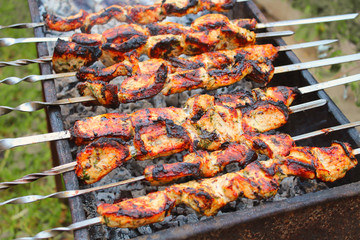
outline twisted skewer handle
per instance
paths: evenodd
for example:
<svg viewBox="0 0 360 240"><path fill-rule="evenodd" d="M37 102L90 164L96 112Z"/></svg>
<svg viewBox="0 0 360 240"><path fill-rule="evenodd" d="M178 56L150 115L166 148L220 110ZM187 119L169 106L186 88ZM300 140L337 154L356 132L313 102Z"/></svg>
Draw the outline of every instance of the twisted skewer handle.
<svg viewBox="0 0 360 240"><path fill-rule="evenodd" d="M76 165L76 162L70 162L70 163L62 165L40 173L37 173L29 174L19 179L9 182L4 182L0 183L0 190L3 190L15 185L17 185L26 184L34 181L46 176L52 176L67 172L73 170ZM4 205L2 204L0 204L0 205Z"/></svg>
<svg viewBox="0 0 360 240"><path fill-rule="evenodd" d="M0 203L0 206L7 204L22 204L29 203L37 201L48 198L69 198L85 194L91 192L95 191L109 188L130 183L139 181L145 179L144 175L139 177L137 177L119 182L109 184L102 186L85 189L79 190L71 190L59 192L51 194L45 196L39 195L29 195L11 199Z"/></svg>
<svg viewBox="0 0 360 240"><path fill-rule="evenodd" d="M0 25L0 31L1 29L12 28L18 29L27 28L34 28L43 26L46 24L43 22L39 22L41 23L21 23L15 24L4 26Z"/></svg>
<svg viewBox="0 0 360 240"><path fill-rule="evenodd" d="M50 229L40 232L33 237L27 237L17 238L17 240L26 240L45 239L54 237L61 232L66 231L71 231L75 230L89 226L101 223L101 221L100 217L96 217L94 218L88 219L83 221L74 223L70 225L67 227L61 227Z"/></svg>
<svg viewBox="0 0 360 240"><path fill-rule="evenodd" d="M58 40L59 39L65 40L69 40L69 37L51 37L53 38L45 37L32 37L30 38L1 38L0 41L0 47L9 46L20 43L25 43L44 42L53 42Z"/></svg>
<svg viewBox="0 0 360 240"><path fill-rule="evenodd" d="M55 106L73 103L79 103L93 101L97 99L92 96L82 96L84 97L79 97L73 98L63 99L52 102L48 102L34 101L24 103L16 107L0 106L0 116L3 115L7 114L13 111L29 112L33 112L44 108L47 106Z"/></svg>
<svg viewBox="0 0 360 240"><path fill-rule="evenodd" d="M13 77L9 77L2 80L0 80L0 84L1 83L9 85L14 85L19 83L20 82L25 81L31 83L37 82L39 81L57 78L62 77L70 77L75 76L76 73L71 72L69 73L56 74L42 75L30 75L23 78Z"/></svg>
<svg viewBox="0 0 360 240"><path fill-rule="evenodd" d="M13 66L21 66L30 64L35 63L45 63L53 61L51 56L45 56L35 59L21 59L13 61L8 62L4 62L0 61L0 67Z"/></svg>

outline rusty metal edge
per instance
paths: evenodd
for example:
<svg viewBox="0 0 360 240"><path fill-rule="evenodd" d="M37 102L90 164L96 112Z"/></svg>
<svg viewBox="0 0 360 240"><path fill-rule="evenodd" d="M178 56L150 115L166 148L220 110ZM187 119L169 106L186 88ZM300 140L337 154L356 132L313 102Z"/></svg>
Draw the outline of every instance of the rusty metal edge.
<svg viewBox="0 0 360 240"><path fill-rule="evenodd" d="M53 143L52 156L58 158L60 164L64 164L72 161L69 142L66 139L61 141L57 141ZM64 130L60 108L61 107L48 107L46 111L49 126L47 127L53 132ZM86 219L82 201L79 197L68 199L68 205L69 205L73 222L78 222ZM43 97L45 101L50 102L57 100L55 84L54 80L49 80L45 81L42 81ZM79 189L79 182L74 172L69 172L62 175L66 190ZM35 0L28 0L29 8L31 14L32 22L41 22L37 1ZM89 233L87 229L74 230L74 235L75 239L89 239ZM38 56L48 56L49 54L46 43L37 43L37 48ZM43 64L39 64L41 74L48 74L52 73L52 68L50 63L45 63ZM34 33L36 37L44 37L45 35L44 28L35 28Z"/></svg>

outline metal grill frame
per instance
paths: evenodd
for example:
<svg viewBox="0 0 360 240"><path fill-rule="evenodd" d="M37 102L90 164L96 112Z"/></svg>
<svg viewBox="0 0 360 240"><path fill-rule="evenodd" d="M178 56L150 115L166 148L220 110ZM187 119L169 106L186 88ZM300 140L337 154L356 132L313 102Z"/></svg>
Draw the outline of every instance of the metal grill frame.
<svg viewBox="0 0 360 240"><path fill-rule="evenodd" d="M360 166L349 172L345 178L335 184L329 184L330 189L304 195L277 202L270 202L248 209L215 217L195 224L190 224L157 232L153 234L139 237L135 239L183 239L187 238L196 239L317 239L325 239L346 236L350 239L360 236L359 224L353 224L360 221ZM349 122L348 120L324 91L303 96L302 101L307 101L319 99L326 99L329 103L324 107L291 116L288 124L279 130L294 135ZM349 142L353 146L359 146L360 141L358 132L354 129L333 133L329 136L321 136L303 141L298 145L328 146L332 139ZM270 85L304 86L318 83L308 70L298 72L278 75ZM266 18L252 1L244 3L237 3L232 11L227 15L231 18L237 18L244 17L255 18L260 22L267 22ZM64 164L72 161L69 142L66 140L51 142L52 154L55 164ZM46 110L49 132L62 131L64 127L61 119L60 107L48 107ZM82 201L79 196L68 200L73 222L81 221L86 219ZM57 100L54 80L42 81L43 95L44 101L53 101ZM281 53L274 65L282 65L301 62L292 51ZM79 189L79 183L74 171L62 175L66 190ZM41 22L38 7L38 2L34 0L28 0L30 12L33 22ZM90 239L88 229L81 229L73 232L76 240ZM37 43L38 56L49 56L46 43ZM41 74L51 74L52 70L50 63L40 64ZM44 28L35 28L34 32L36 37L45 37ZM286 45L282 38L269 41L275 45ZM272 31L272 28L265 31Z"/></svg>

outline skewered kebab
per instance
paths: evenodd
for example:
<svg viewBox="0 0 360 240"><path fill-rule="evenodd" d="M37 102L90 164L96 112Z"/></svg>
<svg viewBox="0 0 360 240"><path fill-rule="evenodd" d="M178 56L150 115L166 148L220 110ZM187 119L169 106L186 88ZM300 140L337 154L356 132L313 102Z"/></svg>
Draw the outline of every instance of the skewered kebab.
<svg viewBox="0 0 360 240"><path fill-rule="evenodd" d="M356 13L354 14L348 14L333 16L304 19L291 20L268 23L260 23L256 24L256 28L261 28L279 26L287 26L301 24L306 24L323 22L327 22L343 20L352 19L357 17L359 15ZM17 43L38 42L51 41L55 41L59 38L0 38L0 46L9 46ZM32 63L42 63L52 61L52 56L45 56L37 59L21 59L13 61L7 62L0 62L0 67L11 66L17 66L26 65ZM236 25L250 30L255 30L251 28L251 27L255 21L250 19L237 19ZM60 38L64 40L69 40L69 38L65 37ZM166 23L161 23L160 26L165 24ZM243 24L239 23L243 22ZM170 25L173 23L169 23Z"/></svg>
<svg viewBox="0 0 360 240"><path fill-rule="evenodd" d="M245 28L248 28L252 30L259 29L276 27L287 26L298 25L300 20L301 25L302 24L309 24L323 22L329 22L343 20L347 20L356 18L358 16L357 12L352 14L346 14L331 16L314 17L314 18L290 20L280 21L277 22L259 23L255 20L257 19L245 19L239 20L244 23L241 25ZM4 26L0 25L0 31L1 29L10 28L33 28L43 26L46 24L44 22L40 22L38 23L21 23ZM237 0L238 3L242 0Z"/></svg>
<svg viewBox="0 0 360 240"><path fill-rule="evenodd" d="M286 104L290 105L297 92L296 88L276 87L265 90L253 90L253 95L245 92L240 92L236 94L221 94L216 96L204 95L194 96L187 101L185 109L171 107L163 108L152 108L139 110L131 114L123 114L111 113L88 118L84 121L77 121L71 131L76 144L84 144L96 140L88 145L78 154L76 171L77 175L88 183L96 182L116 167L131 159L144 160L164 156L168 156L188 149L192 151L198 148L209 150L216 150L224 143L237 141L239 134L254 132L263 132L280 127L285 124L290 113ZM272 121L264 119L271 116Z"/></svg>
<svg viewBox="0 0 360 240"><path fill-rule="evenodd" d="M98 137L109 137L124 138L129 131L123 131L120 129L129 130L129 122L123 120L124 115L116 114L111 114L107 117L114 117L109 119L98 117L87 118L89 120L82 122L78 121L76 126L71 130L46 134L35 136L10 139L4 139L0 140L0 149L4 150L15 147L39 142L59 140L69 138L75 139L77 144L85 144L90 141L94 140L93 136ZM64 172L73 170L77 162L66 164L38 174L31 174L15 181L2 184L2 188L14 185L27 183L33 181L46 175L55 175ZM296 112L305 110L324 105L327 101L321 100L311 102L288 108L294 113ZM91 127L91 121L95 124L96 120L100 120L96 129L92 128L91 133L86 133L86 127ZM110 144L121 144L115 140L117 139L111 139ZM170 113L174 108L169 108ZM128 138L131 138L131 135L127 134ZM82 131L85 135L81 136ZM87 159L84 156L83 161ZM179 152L182 149L178 148ZM105 121L101 121L102 118ZM156 124L152 125L156 127Z"/></svg>
<svg viewBox="0 0 360 240"><path fill-rule="evenodd" d="M158 2L153 5L146 6L142 5L128 6L113 5L104 9L97 13L88 13L82 9L78 14L67 18L63 18L56 16L47 14L45 17L45 21L48 28L58 31L70 31L79 28L84 32L89 33L93 25L106 24L112 17L121 22L143 24L147 24L163 20L167 16L181 16L206 10L212 11L223 12L230 10L233 6L234 2L233 0L194 0L196 1L188 0L177 1L175 0L165 0L167 1Z"/></svg>
<svg viewBox="0 0 360 240"><path fill-rule="evenodd" d="M250 164L240 171L226 174L221 176L203 180L184 183L171 186L162 191L154 192L141 197L127 200L112 204L104 203L96 207L100 217L98 217L75 223L66 228L57 228L46 230L37 234L33 239L42 237L45 238L53 237L61 231L69 231L100 223L105 224L110 227L126 227L133 228L157 222L163 221L165 217L170 215L173 208L177 205L183 203L198 212L207 216L210 216L215 214L228 203L235 200L240 197L245 197L251 199L267 199L272 197L276 194L283 179L289 176L297 176L302 178L313 179L317 178L322 181L332 182L344 177L346 173L357 165L357 161L354 155L360 154L360 149L352 150L348 143L335 142L329 147L296 147L291 150L289 156L282 158L276 158L265 161L256 161Z"/></svg>
<svg viewBox="0 0 360 240"><path fill-rule="evenodd" d="M294 142L308 138L325 134L331 132L355 127L360 125L360 121L352 123L345 124L304 134L299 136L291 137L285 134L273 135L267 135L261 134L250 136L242 136L245 140L245 144L231 143L223 149L212 152L202 151L198 151L194 153L189 153L183 157L183 161L171 164L153 165L147 166L144 171L144 175L118 182L96 187L80 190L76 190L64 191L47 195L48 196L31 195L14 198L0 203L0 205L11 204L22 204L42 200L48 198L68 198L78 196L87 193L143 180L147 180L152 185L159 185L167 184L185 176L202 177L213 177L223 170L225 166L231 163L236 163L243 167L250 163L255 157L255 152L265 155L270 158L283 157L287 156L295 145ZM246 145L250 143L250 148ZM260 144L263 147L259 148ZM249 140L251 138L251 144Z"/></svg>
<svg viewBox="0 0 360 240"><path fill-rule="evenodd" d="M57 78L76 76L81 80L91 80L89 79L108 81L118 76L131 75L135 72L132 68L141 70L141 66L146 65L149 61L150 65L154 60L149 60L141 62L132 62L126 61L114 65L107 68L97 69L82 67L78 73L74 72L45 75L31 75L23 78L11 77L1 80L0 83L8 84L11 85L16 84L22 81L34 82ZM330 44L338 40L323 40L319 41L276 47L269 45L254 45L254 49L251 46L244 48L248 50L244 51L241 48L233 50L227 50L210 53L204 53L203 55L205 56L214 54L214 56L229 53L226 55L234 55L238 51L247 56L248 60L252 56L254 60L258 60L263 59L262 63L266 59L274 59L279 51L285 51L328 44ZM170 66L169 70L175 70L177 63L176 62L176 58L170 58L174 61L156 60L154 61L161 61ZM199 65L199 60L196 61L196 57L193 57L195 66ZM228 62L229 63L235 59L229 59ZM226 60L229 57L225 57L222 61ZM262 47L264 51L259 51ZM260 53L267 54L261 56ZM260 52L256 54L255 50ZM141 72L146 73L143 69ZM269 51L265 51L267 47ZM173 63L175 67L171 67ZM218 64L220 68L222 64ZM258 56L260 59L256 59ZM217 60L221 62L221 59ZM226 65L226 62L222 63ZM211 66L215 67L216 65ZM248 54L244 53L248 52Z"/></svg>
<svg viewBox="0 0 360 240"><path fill-rule="evenodd" d="M57 132L33 136L9 139L4 139L0 140L0 151L20 146L42 142L59 140L62 139L66 139L71 137L70 131L66 130L68 131ZM29 174L19 179L15 180L11 182L6 182L0 183L0 189L5 189L11 186L16 185L29 183L35 181L40 178L47 176L52 176L64 173L70 171L75 170L77 162L70 162L39 173ZM295 113L322 106L326 104L326 100L318 100L310 102L290 107L291 112Z"/></svg>
<svg viewBox="0 0 360 240"><path fill-rule="evenodd" d="M125 102L138 100L142 98L146 98L151 97L152 94L156 95L166 83L160 81L156 82L150 82L157 79L164 79L164 75L154 74L151 76L144 74L129 78L128 80L123 82L123 86L129 85L129 87L123 95L120 92L120 96L129 97L129 98L117 98L117 86L107 85L106 83L96 82L92 90L92 83L87 83L80 89L84 95L89 95L87 96L59 100L52 102L43 102L35 101L22 104L14 108L6 106L0 106L0 115L6 114L12 111L19 111L32 112L43 108L47 106L69 104L85 102L89 102L92 104L99 104L99 103L109 106L116 107L120 100ZM277 67L273 70L271 66L266 66L266 64L260 64L261 68L256 68L258 73L261 69L266 71L258 75L271 77L273 73L282 73L297 70L301 70L311 68L359 60L360 58L360 53L351 55L302 63ZM201 85L203 79L198 79L198 85L194 84L191 76L181 76L181 74L173 74L174 83L170 82L168 86L175 83L179 84L175 90L179 91L183 91L186 89L180 85L183 83L174 77L180 75L180 80L188 84L193 88L202 87L211 88L206 86ZM233 72L236 73L235 77L231 76L226 81L218 83L213 86L217 87L222 86L240 81L242 76L245 75L240 71L236 72L236 68ZM232 73L228 71L221 71L213 70L219 77L222 72L224 80L228 76ZM18 78L4 79L3 81L22 81ZM104 97L101 89L105 89L109 94ZM128 84L135 80L138 80L134 86ZM98 102L95 101L97 100L93 95L98 96ZM172 90L169 87L163 89ZM145 89L147 83L149 88ZM195 73L199 70L192 70ZM86 89L86 84L90 87ZM142 78L143 81L138 81Z"/></svg>
<svg viewBox="0 0 360 240"><path fill-rule="evenodd" d="M194 55L205 52L226 49L232 49L254 44L256 35L255 33L237 26L229 20L226 16L218 14L210 14L197 18L189 28L179 24L169 23L152 25L147 28L142 28L136 25L122 25L106 31L102 34L77 34L73 35L70 42L59 39L55 46L52 61L55 72L71 71L79 69L80 66L91 64L100 59L105 66L109 66L145 54L151 58L166 58L172 56L177 56L181 54ZM78 49L82 49L83 53L79 54Z"/></svg>

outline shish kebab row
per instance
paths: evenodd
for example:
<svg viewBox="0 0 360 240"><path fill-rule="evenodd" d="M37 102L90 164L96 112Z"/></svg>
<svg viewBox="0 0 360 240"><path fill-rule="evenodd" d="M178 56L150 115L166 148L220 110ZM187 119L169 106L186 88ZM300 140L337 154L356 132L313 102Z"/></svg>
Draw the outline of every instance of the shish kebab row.
<svg viewBox="0 0 360 240"><path fill-rule="evenodd" d="M244 28L240 20L230 21L226 16L219 14L207 14L195 20L190 27L175 23L156 23L149 25L145 28L134 24L121 25L117 27L107 30L101 34L75 34L67 41L58 41L54 49L52 61L55 72L66 72L79 70L81 66L88 66L100 59L107 67L124 60L137 61L137 57L142 54L146 54L151 58L165 58L177 56L183 53L189 55L193 55L216 50L228 49L229 50L254 44L255 42L255 33ZM1 39L0 41L5 42L6 39ZM304 21L298 20L301 24ZM269 36L268 32L265 36Z"/></svg>
<svg viewBox="0 0 360 240"><path fill-rule="evenodd" d="M107 66L127 60L133 63L137 62L140 55L145 54L152 58L165 58L177 56L183 53L190 55L195 55L210 51L226 49L234 49L255 43L255 33L237 26L230 22L226 16L215 14L209 14L197 19L193 24L194 29L202 27L209 30L194 31L189 29L187 34L183 28L173 23L160 24L156 28L158 34L149 36L148 29L143 29L136 25L121 25L113 29L105 31L102 35L98 34L74 34L70 42L59 40L55 46L52 61L55 72L63 72L76 71L82 66L87 66L92 64L99 59Z"/></svg>
<svg viewBox="0 0 360 240"><path fill-rule="evenodd" d="M168 61L160 59L152 59L134 64L130 63L120 63L113 68L111 67L101 71L82 73L81 77L89 80L83 83L79 83L77 86L79 92L82 97L63 99L52 102L32 102L24 103L16 107L0 106L0 116L15 110L20 111L32 112L50 105L56 105L71 104L81 102L89 105L100 104L106 107L117 108L120 103L127 103L149 98L161 93L165 96L189 90L202 88L207 90L211 90L231 85L240 81L246 77L249 80L265 85L269 83L275 73L279 73L299 70L359 60L360 54L355 54L351 55L320 60L304 63L274 67L272 62L276 57L279 50L286 50L298 47L298 45L292 45L278 48L269 44L267 45L257 45L231 50L205 53L188 59L182 58L172 58ZM118 86L107 82L119 75L125 75L130 69L137 74L126 78ZM313 43L307 43L307 46L313 46Z"/></svg>
<svg viewBox="0 0 360 240"><path fill-rule="evenodd" d="M0 140L0 149L4 150L12 147L39 142L62 139L72 137L77 145L81 145L92 142L77 155L76 173L87 183L92 183L99 180L113 169L132 158L139 160L151 159L162 156L167 156L185 150L194 151L198 149L211 150L219 149L227 142L245 141L241 134L249 135L259 132L263 132L280 127L286 123L289 112L289 106L299 91L295 88L283 87L273 87L265 90L255 89L251 93L242 91L233 94L207 95L197 95L188 100L184 109L170 107L157 109L152 108L140 110L130 114L119 114L115 113L101 115L77 121L70 131L13 139L6 139ZM347 82L359 80L360 74L340 79L318 85L301 88L300 92L304 93L314 91ZM12 185L27 183L38 178L33 176L26 176L22 179L1 184L0 188L5 188ZM75 163L63 167L68 171L74 169ZM251 136L247 139L251 142ZM55 168L60 171L59 167Z"/></svg>
<svg viewBox="0 0 360 240"><path fill-rule="evenodd" d="M110 19L114 18L120 22L143 24L147 24L160 21L169 16L176 16L178 17L207 10L209 11L224 12L228 11L233 7L235 2L244 2L248 0L165 0L161 0L152 5L138 5L130 6L112 5L96 13L89 13L84 10L80 10L79 13L73 16L63 18L58 16L47 14L44 15L45 23L40 23L16 24L9 26L0 26L0 29L9 27L20 28L28 28L46 25L49 29L57 31L70 31L79 28L85 32L89 32L94 25L101 25L106 24Z"/></svg>
<svg viewBox="0 0 360 240"><path fill-rule="evenodd" d="M196 13L205 10L223 12L233 8L234 1L213 2L212 7L202 1L193 1L163 1L163 5L149 6L128 6L124 7L117 5L113 5L104 9L97 13L91 13L89 14L82 10L76 15L65 18L54 16L47 14L44 17L46 22L40 23L23 23L6 26L0 26L0 29L9 28L28 28L46 25L49 29L59 31L70 31L80 27L83 23L82 31L90 30L92 26L99 24L105 24L113 17L120 21L125 18L125 22L131 23L146 24L161 21L167 16L183 16L189 13ZM283 21L276 23L259 23L254 19L243 20L253 29L280 26L286 26L298 24L297 22L289 21ZM344 15L336 17L330 16L313 18L303 24L321 21L335 21L349 19L356 16ZM169 9L173 8L170 12L166 11L157 12L158 16L148 15L149 11L158 11L160 7ZM244 2L247 0L238 0L234 2ZM211 0L206 2L211 4ZM175 8L169 6L177 6ZM130 14L128 14L129 8L130 10Z"/></svg>
<svg viewBox="0 0 360 240"><path fill-rule="evenodd" d="M252 199L267 199L275 196L280 186L281 181L288 176L296 176L304 178L312 179L316 178L323 181L332 182L345 176L346 172L353 168L357 165L357 160L354 155L360 153L360 149L352 150L348 143L335 142L329 147L293 147L287 156L283 157L279 156L266 161L256 161L249 164L243 169L239 171L225 174L221 176L178 184L170 186L161 191L153 192L141 197L126 200L112 204L106 203L102 203L97 206L98 217L75 223L66 228L57 228L46 230L37 234L34 238L19 238L22 239L27 239L50 238L62 231L69 231L100 223L105 224L110 227L125 227L134 228L145 225L158 222L163 221L165 217L170 215L173 208L180 204L184 204L192 208L199 213L207 216L211 216L215 214L223 207L230 202L235 200L240 197Z"/></svg>
<svg viewBox="0 0 360 240"><path fill-rule="evenodd" d="M101 42L111 42L113 38L119 40L123 39L127 40L139 34L143 34L145 36L155 36L161 34L176 34L196 31L192 28L187 27L180 24L168 22L169 23L158 23L150 24L143 29L139 26L133 24L123 25L107 30L102 36ZM325 22L354 19L359 15L355 13L356 14L348 14L306 19L301 19L268 23L256 24L256 28L260 28L279 26L284 26ZM18 43L49 41L56 41L58 38L0 38L0 46L9 46ZM75 34L71 37L61 37L61 39L75 42L75 43L88 45L97 42L92 39L97 39L100 43L100 35ZM43 63L53 60L49 55L38 59L24 59L8 62L0 62L0 67L9 66L19 66L34 63ZM253 31L255 27L256 20L252 19L238 19L236 20L231 20L238 26ZM261 33L256 36L258 37L285 36L287 32L277 32L273 33ZM79 67L72 69L71 68L65 69L55 67L57 72L66 71L73 71L78 70ZM85 65L91 64L91 61L85 60ZM206 29L202 25L201 30L203 31ZM107 34L111 39L105 39ZM195 28L198 28L195 24ZM86 41L89 37L90 39Z"/></svg>
<svg viewBox="0 0 360 240"><path fill-rule="evenodd" d="M282 133L274 135L259 134L253 135L243 135L244 142L241 141L237 143L232 142L227 144L222 148L211 152L202 150L186 154L183 158L182 162L167 164L150 165L145 168L142 176L127 179L123 181L81 190L72 190L53 193L46 196L36 195L31 195L14 198L0 203L0 205L11 204L22 204L42 200L48 198L68 198L77 196L91 192L126 184L133 183L137 181L144 180L148 181L152 185L165 185L176 181L185 177L202 178L206 178L213 177L224 171L226 166L233 163L237 163L240 167L244 167L257 159L258 154L266 155L269 158L277 158L286 157L295 146L295 141L303 140L312 137L331 133L330 132L342 130L358 126L360 125L360 121L352 123L345 124L308 133L293 137ZM257 147L261 145L261 148Z"/></svg>

